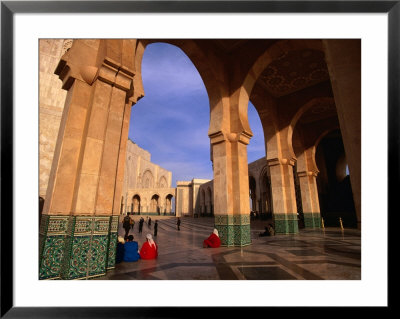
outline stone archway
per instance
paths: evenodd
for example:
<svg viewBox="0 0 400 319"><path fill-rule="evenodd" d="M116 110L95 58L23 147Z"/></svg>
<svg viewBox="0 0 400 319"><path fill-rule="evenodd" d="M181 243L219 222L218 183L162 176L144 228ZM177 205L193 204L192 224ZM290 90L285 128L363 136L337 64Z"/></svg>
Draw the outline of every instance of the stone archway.
<svg viewBox="0 0 400 319"><path fill-rule="evenodd" d="M264 219L272 219L273 217L273 208L272 195L270 178L268 170L268 166L267 165L261 170L259 178L260 188L260 212Z"/></svg>
<svg viewBox="0 0 400 319"><path fill-rule="evenodd" d="M172 194L168 194L165 199L165 209L164 213L169 214L172 212L172 200L173 196Z"/></svg>
<svg viewBox="0 0 400 319"><path fill-rule="evenodd" d="M333 130L326 134L319 139L316 150L316 160L320 173L317 178L318 193L321 206L321 216L324 220L325 226L340 227L340 218L345 227L357 228L357 219L350 178L345 172L346 164L344 148L342 137L339 130Z"/></svg>
<svg viewBox="0 0 400 319"><path fill-rule="evenodd" d="M204 216L206 213L207 208L206 203L206 196L204 188L201 188L200 193L200 198L201 216Z"/></svg>
<svg viewBox="0 0 400 319"><path fill-rule="evenodd" d="M150 207L150 213L153 214L160 214L160 205L159 201L160 197L158 194L154 194L151 198Z"/></svg>
<svg viewBox="0 0 400 319"><path fill-rule="evenodd" d="M141 210L141 199L139 195L137 194L135 194L132 199L132 209L131 211L135 214L140 214Z"/></svg>
<svg viewBox="0 0 400 319"><path fill-rule="evenodd" d="M209 187L207 188L206 197L206 213L208 216L212 216L214 213L214 209L213 196L211 187Z"/></svg>
<svg viewBox="0 0 400 319"><path fill-rule="evenodd" d="M249 190L247 146L252 135L247 118L248 101L258 86L267 85L256 107L263 124L271 182L276 233L297 233L296 203L294 194L293 167L296 160L289 137L291 118L299 105L316 86L321 95L333 90L341 127L345 128L343 137L353 186L356 190L356 212L360 215L360 106L360 40L250 40L237 49L218 40L179 40L162 40L175 45L184 51L196 67L204 82L210 100L210 119L209 134L214 174L211 209L223 246L245 246L251 244L249 214ZM55 72L62 81L62 87L67 93L43 210L40 232L40 279L73 279L99 276L114 267L118 220L120 212L127 140L131 107L144 95L140 66L145 46L155 40L115 39L75 39L71 48L63 55ZM302 55L302 47L309 48L325 51L329 73L326 81L306 89L283 96L272 96L277 92L268 85L268 66L275 60L281 68L286 68L283 54L294 51ZM56 256L48 257L53 250L59 252ZM267 82L257 82L265 75ZM350 142L355 135L355 144ZM350 127L356 121L358 126Z"/></svg>
<svg viewBox="0 0 400 319"><path fill-rule="evenodd" d="M254 177L253 176L249 176L249 192L251 207L251 211L257 215L258 215L259 212L257 210L257 205L256 200L257 202L256 193L256 181Z"/></svg>

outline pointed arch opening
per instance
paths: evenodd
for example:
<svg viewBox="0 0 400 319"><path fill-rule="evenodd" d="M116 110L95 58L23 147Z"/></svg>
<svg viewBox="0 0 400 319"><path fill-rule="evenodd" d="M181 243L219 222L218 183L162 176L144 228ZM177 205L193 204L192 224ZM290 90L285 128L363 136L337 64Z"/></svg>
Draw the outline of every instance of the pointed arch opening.
<svg viewBox="0 0 400 319"><path fill-rule="evenodd" d="M165 199L165 206L164 215L168 215L167 214L171 215L172 213L172 209L173 205L172 204L174 203L172 203L174 196L172 194L168 194Z"/></svg>
<svg viewBox="0 0 400 319"><path fill-rule="evenodd" d="M217 94L212 86L206 87L203 78L210 80L212 72L207 65L206 59L196 47L194 41L190 46L184 41L173 40L157 41L146 40L141 42L143 46L143 51L137 62L141 70L141 78L143 86L144 97L139 100L132 110L129 133L130 139L151 153L151 160L164 169L170 171L173 175L171 187L176 187L176 181L185 180L190 180L194 177L212 179L213 175L210 157L210 144L208 134L210 123L210 100L209 95ZM161 188L168 184L168 180L161 177L155 183Z"/></svg>
<svg viewBox="0 0 400 319"><path fill-rule="evenodd" d="M340 227L340 218L344 227L357 228L357 220L350 180L350 176L346 174L346 166L344 146L340 130L334 130L322 138L319 142L316 151L316 162L320 172L317 178L318 191L321 213L326 226L336 227Z"/></svg>
<svg viewBox="0 0 400 319"><path fill-rule="evenodd" d="M132 199L131 210L132 213L135 214L139 214L140 216L141 208L141 199L139 195L137 194L135 194Z"/></svg>

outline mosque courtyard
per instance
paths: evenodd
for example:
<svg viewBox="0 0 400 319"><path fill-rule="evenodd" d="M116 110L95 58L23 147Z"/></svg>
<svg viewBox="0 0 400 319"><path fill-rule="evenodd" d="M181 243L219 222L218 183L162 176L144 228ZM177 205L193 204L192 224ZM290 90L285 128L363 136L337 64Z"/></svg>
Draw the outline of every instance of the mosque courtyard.
<svg viewBox="0 0 400 319"><path fill-rule="evenodd" d="M300 229L297 235L281 235L265 237L258 237L268 223L263 220L251 220L251 236L252 244L244 247L230 247L206 248L202 247L203 240L209 236L213 229L214 217L181 218L180 232L176 226L176 218L171 216L152 216L151 228L146 224L146 216L142 216L145 220L142 233L138 233L138 223L140 216L136 215L134 229L130 231L140 248L149 232L153 235L154 220L158 220L158 234L154 238L158 246L159 254L157 260L140 260L136 262L123 262L116 265L115 269L108 271L105 276L95 278L95 280L361 280L361 231L356 229L327 228L319 229ZM119 235L124 237L125 231L119 222Z"/></svg>

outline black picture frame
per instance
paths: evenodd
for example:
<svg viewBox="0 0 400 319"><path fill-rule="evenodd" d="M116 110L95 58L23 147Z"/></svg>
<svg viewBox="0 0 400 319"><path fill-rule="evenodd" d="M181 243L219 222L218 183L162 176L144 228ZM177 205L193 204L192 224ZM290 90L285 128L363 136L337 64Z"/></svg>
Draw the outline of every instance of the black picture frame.
<svg viewBox="0 0 400 319"><path fill-rule="evenodd" d="M226 315L228 310L223 307L196 309L189 307L157 307L153 308L141 307L132 308L104 307L35 307L29 308L13 306L13 257L12 250L13 222L13 179L13 120L13 18L16 13L119 13L127 12L150 13L183 13L200 12L209 13L238 12L255 13L259 12L268 13L388 13L388 160L388 209L396 214L398 210L397 200L399 185L399 156L400 84L400 1L363 1L358 1L1 1L1 282L1 317L8 318L147 318L169 318L188 317L197 314L215 317ZM309 308L290 307L295 315L307 314ZM246 307L234 310L236 315L249 315L251 310ZM392 234L390 227L396 226L388 222L388 236ZM388 298L388 307L382 308L389 311L392 298ZM339 314L340 310L330 309L331 313ZM390 242L388 237L388 248L390 251ZM391 259L388 253L388 266ZM392 282L388 279L388 286ZM388 213L388 219L392 219Z"/></svg>

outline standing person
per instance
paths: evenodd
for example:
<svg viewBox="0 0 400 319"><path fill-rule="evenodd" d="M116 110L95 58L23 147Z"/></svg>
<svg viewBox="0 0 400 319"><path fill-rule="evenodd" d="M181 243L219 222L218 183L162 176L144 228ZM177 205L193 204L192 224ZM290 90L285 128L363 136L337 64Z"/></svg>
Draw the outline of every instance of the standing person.
<svg viewBox="0 0 400 319"><path fill-rule="evenodd" d="M157 235L158 229L158 222L156 219L154 226L154 237L158 236Z"/></svg>
<svg viewBox="0 0 400 319"><path fill-rule="evenodd" d="M143 244L141 249L140 252L140 258L143 259L153 259L157 258L158 254L158 248L156 244L152 238L152 236L151 234L147 234L146 237L147 241Z"/></svg>
<svg viewBox="0 0 400 319"><path fill-rule="evenodd" d="M135 228L134 227L135 222L132 216L130 220L131 229Z"/></svg>
<svg viewBox="0 0 400 319"><path fill-rule="evenodd" d="M151 217L149 217L148 224L149 229L151 226Z"/></svg>
<svg viewBox="0 0 400 319"><path fill-rule="evenodd" d="M139 233L142 233L143 225L144 221L143 217L141 217L139 223Z"/></svg>
<svg viewBox="0 0 400 319"><path fill-rule="evenodd" d="M177 223L177 227L178 231L180 231L180 227L181 221L179 217L178 216Z"/></svg>
<svg viewBox="0 0 400 319"><path fill-rule="evenodd" d="M127 214L124 218L122 224L123 222L123 227L125 230L125 236L126 238L129 234L129 231L131 227L130 221L131 221L129 214L128 212Z"/></svg>

